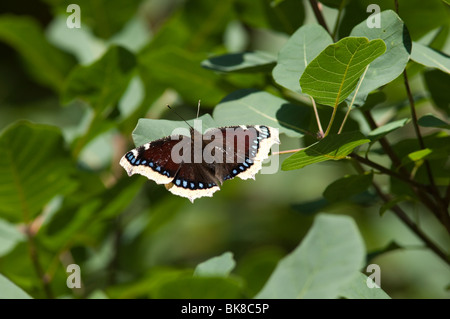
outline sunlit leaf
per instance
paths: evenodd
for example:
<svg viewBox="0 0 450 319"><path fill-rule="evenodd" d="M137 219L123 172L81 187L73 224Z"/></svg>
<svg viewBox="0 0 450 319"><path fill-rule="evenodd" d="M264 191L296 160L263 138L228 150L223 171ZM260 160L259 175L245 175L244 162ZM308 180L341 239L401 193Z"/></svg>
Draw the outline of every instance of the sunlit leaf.
<svg viewBox="0 0 450 319"><path fill-rule="evenodd" d="M359 37L349 37L343 39L336 43L329 46L317 56L314 60L309 63L300 79L300 84L303 93L307 93L314 97L317 103L328 105L333 107L343 102L356 87L367 66L374 60L385 52L386 46L383 40L377 39L369 41L367 38Z"/></svg>
<svg viewBox="0 0 450 319"><path fill-rule="evenodd" d="M318 142L296 153L285 160L282 164L282 170L288 170L299 169L312 164L330 160L337 160L344 159L349 154L358 146L370 142L370 141L358 132L348 132L338 135L329 135Z"/></svg>

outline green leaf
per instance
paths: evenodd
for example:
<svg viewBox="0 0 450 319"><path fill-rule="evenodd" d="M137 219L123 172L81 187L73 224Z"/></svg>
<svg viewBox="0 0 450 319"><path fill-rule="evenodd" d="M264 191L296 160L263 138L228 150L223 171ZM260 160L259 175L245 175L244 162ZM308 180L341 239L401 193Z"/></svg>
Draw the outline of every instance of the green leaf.
<svg viewBox="0 0 450 319"><path fill-rule="evenodd" d="M266 92L253 90L240 90L232 93L223 99L214 109L213 116L216 121L220 126L239 125L268 125L279 129L280 132L292 137L301 137L309 125L309 120L311 116L310 108L305 106L294 105L283 99Z"/></svg>
<svg viewBox="0 0 450 319"><path fill-rule="evenodd" d="M425 127L432 127L439 128L450 129L450 124L436 117L435 115L431 114L426 114L419 119L418 122L419 125Z"/></svg>
<svg viewBox="0 0 450 319"><path fill-rule="evenodd" d="M352 152L354 148L363 144L370 142L370 140L366 139L360 132L346 132L338 135L329 135L318 142L294 154L285 160L281 165L282 170L290 170L302 168L308 165L330 160L338 160L346 158L346 156Z"/></svg>
<svg viewBox="0 0 450 319"><path fill-rule="evenodd" d="M411 57L411 59L418 63L428 67L439 69L445 73L450 74L450 57L442 52L432 49L424 45L417 42L413 42Z"/></svg>
<svg viewBox="0 0 450 319"><path fill-rule="evenodd" d="M428 70L423 73L424 79L432 100L435 106L446 113L450 117L450 94L447 93L448 87L448 83L450 83L450 75L439 70Z"/></svg>
<svg viewBox="0 0 450 319"><path fill-rule="evenodd" d="M7 278L1 274L0 275L0 299L32 299L32 297L30 296L24 291L13 283Z"/></svg>
<svg viewBox="0 0 450 319"><path fill-rule="evenodd" d="M219 256L214 257L208 260L197 265L196 270L195 268L194 276L205 277L227 277L234 268L236 264L233 258L233 254L231 252L227 252Z"/></svg>
<svg viewBox="0 0 450 319"><path fill-rule="evenodd" d="M19 231L18 227L11 224L1 219L0 220L0 257L5 255L9 253L18 243L24 241L26 237L23 233Z"/></svg>
<svg viewBox="0 0 450 319"><path fill-rule="evenodd" d="M234 53L217 56L204 60L201 64L204 68L222 72L239 72L243 73L264 72L271 71L275 64L275 58L271 54L260 51L253 51L255 52Z"/></svg>
<svg viewBox="0 0 450 319"><path fill-rule="evenodd" d="M98 60L87 66L78 66L70 73L66 81L62 98L63 103L67 103L76 98L80 98L91 104L91 105L98 113L103 111L106 108L116 103L124 93L134 73L136 62L134 55L126 49L119 46L111 46L107 52Z"/></svg>
<svg viewBox="0 0 450 319"><path fill-rule="evenodd" d="M351 217L345 216L339 216L320 214L316 218L311 228L299 246L292 252L280 261L264 287L255 298L336 298L343 287L350 283L363 264L365 253L364 245L356 225Z"/></svg>
<svg viewBox="0 0 450 319"><path fill-rule="evenodd" d="M2 15L0 18L0 40L6 43L15 49L25 61L28 70L36 81L53 89L59 92L62 88L62 83L70 69L75 63L74 58L60 51L49 43L46 39L43 31L36 21L29 17L25 16Z"/></svg>
<svg viewBox="0 0 450 319"><path fill-rule="evenodd" d="M219 75L212 72L201 67L201 62L204 58L203 54L194 54L175 47L167 47L153 51L146 50L140 53L138 57L139 61L139 71L159 83L176 90L188 102L196 105L199 99L202 101L202 105L214 105L224 96L230 91L235 89L232 87L223 85L223 81Z"/></svg>
<svg viewBox="0 0 450 319"><path fill-rule="evenodd" d="M155 290L154 298L161 299L233 299L241 297L241 284L237 280L229 278L205 277L183 277L172 280L165 283L156 289Z"/></svg>
<svg viewBox="0 0 450 319"><path fill-rule="evenodd" d="M50 125L34 124L27 121L19 121L5 129L0 136L0 174L1 178L0 197L0 216L12 222L22 221L28 222L55 196L59 194L66 194L74 189L75 184L70 175L72 171L72 163L68 154L65 150L63 138L59 129Z"/></svg>
<svg viewBox="0 0 450 319"><path fill-rule="evenodd" d="M383 40L378 39L370 41L366 38L360 37L349 37L343 39L336 43L329 46L317 56L314 60L309 63L300 79L300 85L303 92L309 94L314 97L317 103L323 104L335 107L346 99L355 89L362 74L370 63L385 52L386 46Z"/></svg>
<svg viewBox="0 0 450 319"><path fill-rule="evenodd" d="M183 121L176 121L156 119L139 119L138 123L132 135L135 146L140 146L151 141L175 134L189 136L189 126ZM209 128L218 127L217 123L213 119L208 113L196 119L188 120L187 122L198 131L204 133ZM180 130L177 134L175 130Z"/></svg>
<svg viewBox="0 0 450 319"><path fill-rule="evenodd" d="M330 202L336 202L345 200L357 194L364 192L371 185L373 177L373 172L359 175L350 175L343 178L337 180L330 184L324 191L323 196Z"/></svg>
<svg viewBox="0 0 450 319"><path fill-rule="evenodd" d="M411 41L405 25L398 15L394 11L388 10L380 13L381 28L368 28L366 19L352 29L350 36L366 37L370 40L379 39L383 40L386 46L386 52L371 63L366 73L356 96L354 105L362 105L370 92L396 79L403 71L409 59L411 48ZM348 98L348 102L353 98L355 91Z"/></svg>
<svg viewBox="0 0 450 319"><path fill-rule="evenodd" d="M406 125L411 120L406 118L388 123L377 128L368 133L368 137L371 141L371 143L373 143L378 140L390 133Z"/></svg>
<svg viewBox="0 0 450 319"><path fill-rule="evenodd" d="M319 25L312 24L303 26L296 31L289 39L279 52L277 63L272 73L274 80L280 85L295 92L301 93L302 92L299 81L307 65L321 52L329 45L333 43L333 40L327 31Z"/></svg>
<svg viewBox="0 0 450 319"><path fill-rule="evenodd" d="M353 279L353 280L340 290L339 295L342 297L349 299L391 299L381 288L377 286L373 288L369 288L368 281L376 285L373 280L362 273L358 273Z"/></svg>

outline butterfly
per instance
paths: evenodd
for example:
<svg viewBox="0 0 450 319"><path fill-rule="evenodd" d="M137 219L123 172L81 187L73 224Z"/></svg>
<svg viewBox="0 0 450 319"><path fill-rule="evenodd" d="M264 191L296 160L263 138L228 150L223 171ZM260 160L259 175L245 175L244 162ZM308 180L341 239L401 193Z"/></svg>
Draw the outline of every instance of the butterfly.
<svg viewBox="0 0 450 319"><path fill-rule="evenodd" d="M173 194L187 198L193 203L195 199L206 196L211 198L215 192L219 190L224 181L238 177L244 179L255 178L255 174L262 168L262 162L267 158L272 145L280 143L278 129L263 125L242 125L209 129L203 134L191 127L190 136L180 135L172 135L152 141L129 151L120 159L120 165L125 169L129 176L136 174L143 175L159 184L163 184Z"/></svg>

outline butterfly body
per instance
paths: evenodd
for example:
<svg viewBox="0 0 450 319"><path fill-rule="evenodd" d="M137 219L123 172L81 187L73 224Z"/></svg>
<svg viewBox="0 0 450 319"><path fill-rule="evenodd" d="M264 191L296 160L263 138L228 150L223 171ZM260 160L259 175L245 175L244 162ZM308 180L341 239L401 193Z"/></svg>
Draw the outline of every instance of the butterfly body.
<svg viewBox="0 0 450 319"><path fill-rule="evenodd" d="M254 178L255 174L262 168L262 161L267 158L272 145L279 142L277 129L262 125L248 126L242 125L210 129L203 134L191 128L190 136L178 135L172 135L145 144L130 151L124 155L120 161L120 165L127 171L128 175L139 174L143 175L159 184L164 184L169 191L176 195L188 198L192 202L197 198L205 196L211 197L220 187L224 181L238 176L242 179Z"/></svg>

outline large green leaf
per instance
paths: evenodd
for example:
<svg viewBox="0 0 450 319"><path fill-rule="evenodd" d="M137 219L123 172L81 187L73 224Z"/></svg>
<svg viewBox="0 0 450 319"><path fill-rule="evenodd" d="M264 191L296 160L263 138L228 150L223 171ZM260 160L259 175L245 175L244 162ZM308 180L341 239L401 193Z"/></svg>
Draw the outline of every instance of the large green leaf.
<svg viewBox="0 0 450 319"><path fill-rule="evenodd" d="M317 56L314 60L309 63L300 79L300 85L303 92L311 95L319 103L335 107L346 99L355 89L362 74L370 63L385 52L386 46L382 39L369 40L363 37L347 37L334 44L330 45Z"/></svg>
<svg viewBox="0 0 450 319"><path fill-rule="evenodd" d="M391 299L383 290L374 283L372 279L368 278L365 274L359 273L353 278L353 280L341 289L339 295L342 297L349 299ZM372 288L369 288L367 281L371 281L371 284L376 285Z"/></svg>
<svg viewBox="0 0 450 319"><path fill-rule="evenodd" d="M280 261L264 287L255 298L337 298L342 288L349 284L363 264L365 253L364 244L354 221L349 216L337 216L321 214L316 217L313 225L300 245L292 252Z"/></svg>
<svg viewBox="0 0 450 319"><path fill-rule="evenodd" d="M29 222L37 213L41 211L44 205L55 196L59 194L65 194L74 189L75 185L70 176L72 172L72 163L64 147L64 142L60 130L53 126L37 124L33 124L27 121L20 121L5 129L0 136L0 216L13 222L22 221Z"/></svg>
<svg viewBox="0 0 450 319"><path fill-rule="evenodd" d="M358 132L346 132L338 135L329 135L318 142L294 154L285 160L281 165L282 170L290 170L299 169L312 164L330 160L339 160L344 158L353 151L353 149L360 145L370 142L365 136Z"/></svg>
<svg viewBox="0 0 450 319"><path fill-rule="evenodd" d="M0 275L0 299L31 299L31 297L24 291L19 287L17 286L8 279L1 274Z"/></svg>
<svg viewBox="0 0 450 319"><path fill-rule="evenodd" d="M88 102L98 113L117 102L125 91L134 73L136 62L134 55L126 49L119 46L114 45L98 60L90 65L86 66L78 66L70 73L66 81L62 97L62 101L66 103L76 98L80 98Z"/></svg>
<svg viewBox="0 0 450 319"><path fill-rule="evenodd" d="M447 55L439 51L430 48L424 45L417 42L413 42L411 57L412 60L425 66L438 69L450 75L450 56Z"/></svg>
<svg viewBox="0 0 450 319"><path fill-rule="evenodd" d="M233 254L231 252L227 252L219 256L215 257L208 260L197 265L196 270L195 268L194 276L207 277L227 277L234 268L236 264L233 258Z"/></svg>
<svg viewBox="0 0 450 319"><path fill-rule="evenodd" d="M68 55L57 49L47 41L42 30L36 21L29 17L24 16L2 15L0 18L0 40L6 43L15 49L25 61L29 70L34 78L41 83L59 92L62 88L62 83L70 69L74 64L74 59Z"/></svg>
<svg viewBox="0 0 450 319"><path fill-rule="evenodd" d="M209 58L206 60L202 61L201 65L205 68L217 71L224 72L239 72L243 73L260 72L266 72L271 70L275 64L275 59L272 55L265 52L259 51L253 51L255 52L234 53L226 54Z"/></svg>
<svg viewBox="0 0 450 319"><path fill-rule="evenodd" d="M394 11L388 10L380 13L380 18L381 28L368 28L366 19L352 29L350 36L366 37L370 40L381 39L386 43L386 52L371 63L365 75L357 94L354 105L362 105L370 92L392 81L402 73L408 61L411 50L411 41L405 25L398 15ZM351 100L355 92L352 93L347 100Z"/></svg>
<svg viewBox="0 0 450 319"><path fill-rule="evenodd" d="M214 109L213 116L217 123L222 126L235 125L268 125L279 129L281 133L294 137L301 137L309 125L309 120L311 115L309 107L297 105L294 105L283 99L266 92L251 90L240 90L230 94L219 103Z"/></svg>
<svg viewBox="0 0 450 319"><path fill-rule="evenodd" d="M333 43L332 38L324 28L319 25L313 24L303 26L294 33L280 51L278 57L277 64L273 70L272 74L274 79L278 84L295 92L301 93L301 90L299 80L308 64L322 51L329 45Z"/></svg>

